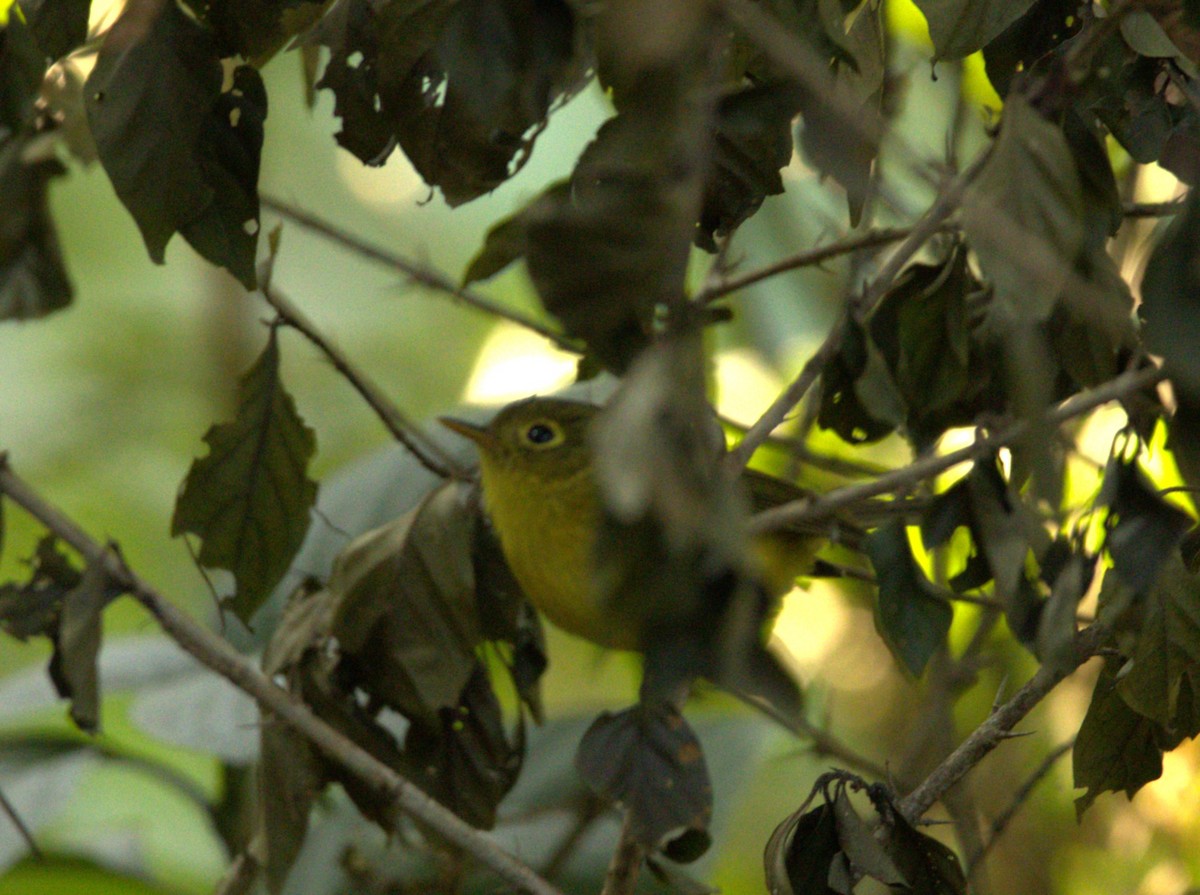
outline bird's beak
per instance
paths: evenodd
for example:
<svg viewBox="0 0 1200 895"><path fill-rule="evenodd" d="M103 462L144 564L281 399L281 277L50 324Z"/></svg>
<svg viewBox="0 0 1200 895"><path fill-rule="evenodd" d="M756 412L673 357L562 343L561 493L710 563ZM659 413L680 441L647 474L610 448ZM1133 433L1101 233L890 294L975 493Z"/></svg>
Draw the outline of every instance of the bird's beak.
<svg viewBox="0 0 1200 895"><path fill-rule="evenodd" d="M439 417L438 421L444 426L462 436L474 442L482 448L494 448L496 444L495 436L485 427L450 417Z"/></svg>

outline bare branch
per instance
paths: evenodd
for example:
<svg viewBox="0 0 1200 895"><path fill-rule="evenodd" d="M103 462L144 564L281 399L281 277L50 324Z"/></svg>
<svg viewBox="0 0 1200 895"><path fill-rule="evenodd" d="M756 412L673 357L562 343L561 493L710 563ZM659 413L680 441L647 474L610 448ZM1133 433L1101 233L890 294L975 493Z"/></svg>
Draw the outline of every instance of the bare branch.
<svg viewBox="0 0 1200 895"><path fill-rule="evenodd" d="M395 810L409 814L454 845L466 851L515 888L533 895L563 895L559 890L480 831L472 827L413 784L312 713L302 701L278 687L222 639L187 616L129 569L115 552L104 549L70 518L48 503L12 471L4 455L0 453L0 493L5 494L83 556L87 562L97 564L115 585L136 598L181 648L254 699L264 711L274 715L308 738L324 755L391 800Z"/></svg>
<svg viewBox="0 0 1200 895"><path fill-rule="evenodd" d="M44 857L31 832L20 815L4 793L0 789L0 811L7 816L20 837L25 842L30 854L36 859L40 860ZM0 454L0 462L3 462L3 454Z"/></svg>
<svg viewBox="0 0 1200 895"><path fill-rule="evenodd" d="M405 446L426 469L443 478L466 478L468 473L466 469L428 436L420 425L410 418L385 396L382 390L349 360L343 351L327 339L307 316L276 289L264 286L261 291L265 299L278 314L283 323L301 333L328 358L336 370L354 387L376 414L396 440Z"/></svg>
<svg viewBox="0 0 1200 895"><path fill-rule="evenodd" d="M1055 747L1016 791L1009 805L993 820L988 838L985 844L968 857L969 876L973 876L993 846L997 843L1010 822L1030 796L1038 784L1047 776L1059 759L1073 748L1075 740L1071 738Z"/></svg>
<svg viewBox="0 0 1200 895"><path fill-rule="evenodd" d="M982 436L970 445L947 454L930 456L869 482L858 483L831 491L821 496L789 502L757 514L751 521L753 531L772 530L805 521L815 521L826 518L844 508L886 493L897 492L937 475L960 463L972 461L1021 438L1032 424L1028 421L1020 421L995 434ZM1072 396L1042 416L1036 423L1040 426L1054 426L1166 379L1164 373L1158 368L1149 367L1119 375L1105 384Z"/></svg>
<svg viewBox="0 0 1200 895"><path fill-rule="evenodd" d="M1041 666L1031 679L1009 700L995 711L960 744L921 784L898 803L899 811L913 823L995 747L1009 737L1010 731L1060 682L1082 664L1097 653L1108 634L1108 630L1098 623L1080 632L1076 639L1074 660L1068 668L1056 669L1046 665Z"/></svg>
<svg viewBox="0 0 1200 895"><path fill-rule="evenodd" d="M311 230L368 259L400 272L414 283L449 296L468 306L526 328L542 336L564 350L578 352L578 346L567 337L537 321L461 286L450 277L434 268L373 245L319 217L279 198L260 194L261 206L299 225Z"/></svg>

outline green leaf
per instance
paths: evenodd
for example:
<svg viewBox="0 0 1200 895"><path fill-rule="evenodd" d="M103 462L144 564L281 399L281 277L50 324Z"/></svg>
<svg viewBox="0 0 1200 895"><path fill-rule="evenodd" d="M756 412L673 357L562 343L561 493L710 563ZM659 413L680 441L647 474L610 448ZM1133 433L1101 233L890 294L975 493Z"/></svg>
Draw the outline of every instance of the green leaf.
<svg viewBox="0 0 1200 895"><path fill-rule="evenodd" d="M997 3L986 0L916 0L916 4L926 17L937 60L953 60L962 58L984 47L1027 11L1034 0L1013 0L1013 2Z"/></svg>
<svg viewBox="0 0 1200 895"><path fill-rule="evenodd" d="M1105 546L1112 558L1116 573L1135 591L1144 591L1155 582L1165 562L1178 554L1178 545L1195 521L1186 513L1162 498L1133 458L1127 461L1115 455L1109 462L1097 502L1110 507L1110 514L1104 525L1107 531Z"/></svg>
<svg viewBox="0 0 1200 895"><path fill-rule="evenodd" d="M912 674L919 677L933 654L945 644L953 612L947 601L935 595L930 584L913 559L904 522L898 520L888 523L870 534L864 547L874 569L878 583L878 598L875 615L876 627L898 661Z"/></svg>
<svg viewBox="0 0 1200 895"><path fill-rule="evenodd" d="M839 352L825 364L822 374L821 406L817 421L821 427L833 430L844 440L852 444L876 441L893 432L899 419L903 419L902 399L890 377L878 347L871 342L869 335L857 321L851 320L847 326ZM874 415L864 395L880 408L885 418ZM873 380L859 386L863 379Z"/></svg>
<svg viewBox="0 0 1200 895"><path fill-rule="evenodd" d="M845 787L839 787L832 804L837 826L839 843L851 867L857 874L869 876L889 886L905 886L905 879L887 851L875 837L872 830L856 811L847 794Z"/></svg>
<svg viewBox="0 0 1200 895"><path fill-rule="evenodd" d="M1032 322L1045 320L1053 310L1084 240L1083 196L1076 165L1062 130L1047 120L1021 96L1013 96L1006 105L1001 128L990 157L980 175L968 187L963 200L963 226L983 270L995 288L995 304L1014 320Z"/></svg>
<svg viewBox="0 0 1200 895"><path fill-rule="evenodd" d="M1200 354L1194 350L1200 335L1200 272L1197 267L1200 257L1200 191L1191 190L1183 213L1176 217L1150 256L1142 283L1143 301L1139 309L1146 346L1152 352L1162 356L1165 369L1177 389L1189 403L1200 400Z"/></svg>
<svg viewBox="0 0 1200 895"><path fill-rule="evenodd" d="M518 260L523 258L527 251L527 224L524 209L501 220L488 230L483 245L469 263L462 282L465 287L475 282L488 279ZM549 191L565 189L565 185L560 183L549 187Z"/></svg>
<svg viewBox="0 0 1200 895"><path fill-rule="evenodd" d="M1117 691L1130 707L1172 733L1183 736L1194 736L1198 731L1193 729L1177 730L1176 721L1180 707L1180 692L1188 677L1200 670L1200 581L1185 568L1177 550L1171 553L1156 581L1143 598L1136 642L1127 667L1122 670ZM1190 704L1184 704L1185 716L1191 716Z"/></svg>
<svg viewBox="0 0 1200 895"><path fill-rule="evenodd" d="M1122 663L1119 658L1108 658L1097 682L1086 714L1077 736L1073 750L1074 786L1088 790L1076 799L1076 813L1080 818L1102 792L1123 790L1130 797L1145 784L1158 778L1162 772L1162 755L1156 743L1157 727L1153 721L1131 708L1118 692L1118 672Z"/></svg>
<svg viewBox="0 0 1200 895"><path fill-rule="evenodd" d="M88 117L100 159L117 193L138 224L151 258L161 264L168 241L178 231L205 258L228 269L248 288L254 288L258 215L257 181L267 97L258 73L246 65L236 69L232 90L221 93L222 72L215 38L172 2L157 7L130 7L109 31L85 88Z"/></svg>
<svg viewBox="0 0 1200 895"><path fill-rule="evenodd" d="M764 851L764 866L768 890L774 895L839 895L829 884L830 871L834 860L841 852L836 816L830 804L824 803L802 815L798 812L785 819L773 832Z"/></svg>
<svg viewBox="0 0 1200 895"><path fill-rule="evenodd" d="M1089 566L1086 556L1073 552L1055 578L1050 596L1041 609L1036 638L1036 654L1045 666L1066 674L1076 667L1074 644L1077 627L1076 617L1079 602L1089 587L1095 563Z"/></svg>
<svg viewBox="0 0 1200 895"><path fill-rule="evenodd" d="M974 542L987 559L995 584L997 597L1007 602L1016 600L1024 578L1024 568L1030 545L1019 500L1001 474L995 462L982 460L976 462L966 481L970 495L973 521L972 533Z"/></svg>
<svg viewBox="0 0 1200 895"><path fill-rule="evenodd" d="M576 769L593 790L607 800L622 805L629 813L631 834L646 848L654 851L667 845L667 840L692 834L693 845L696 834L706 834L712 811L711 785L701 746L688 724L672 705L658 701L639 704L616 714L605 712L598 717L582 738L576 757Z"/></svg>
<svg viewBox="0 0 1200 895"><path fill-rule="evenodd" d="M315 436L298 415L293 400L281 383L277 331L273 330L261 356L240 382L238 415L232 422L213 426L205 436L210 454L193 462L178 498L172 523L173 536L190 532L204 539L198 561L207 566L227 569L234 574L237 589L228 606L244 621L248 621L286 571L304 538L318 487L306 476L306 469L315 449Z"/></svg>
<svg viewBox="0 0 1200 895"><path fill-rule="evenodd" d="M310 811L325 782L321 758L308 738L277 718L265 716L260 725L260 755L257 766L259 819L256 836L250 848L263 869L268 889L271 893L280 893L302 845L308 828Z"/></svg>

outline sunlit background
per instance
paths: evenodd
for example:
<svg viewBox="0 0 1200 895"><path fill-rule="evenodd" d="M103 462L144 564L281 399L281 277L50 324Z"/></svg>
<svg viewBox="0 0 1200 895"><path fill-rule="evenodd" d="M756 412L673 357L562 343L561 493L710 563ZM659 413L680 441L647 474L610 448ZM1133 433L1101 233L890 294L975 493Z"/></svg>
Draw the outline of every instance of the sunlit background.
<svg viewBox="0 0 1200 895"><path fill-rule="evenodd" d="M52 187L51 199L77 296L73 307L38 323L0 325L0 446L17 470L95 535L118 540L131 566L196 615L213 618L212 599L183 542L168 537L174 497L208 426L231 413L236 380L264 343L269 309L175 239L161 268L149 262L136 229L99 168L70 162L70 174ZM491 405L562 388L573 380L576 360L533 333L464 308L287 221L273 281L410 414L424 419L462 403ZM381 169L365 168L335 145L332 97L323 91L307 110L299 58L285 53L264 69L271 100L260 191L306 209L353 234L459 277L490 225L568 171L609 107L596 88L586 91L553 116L526 169L492 195L453 211L425 187L399 152ZM192 799L134 762L62 768L64 794L24 791L19 777L0 777L0 790L40 824L43 846L94 861L108 871L134 870L148 881L144 890L83 865L78 876L95 892L209 892L229 861L200 802L227 786L205 749L169 747L146 735L130 718L130 701L116 697L106 705L100 748L165 762L194 790ZM1163 776L1132 800L1106 794L1076 827L1068 755L1036 789L987 864L991 892L1181 895L1200 877L1200 804L1196 748L1190 742L1166 757ZM922 685L901 675L876 632L866 591L815 581L789 595L775 628L779 649L806 683L812 716L859 750L879 757L913 739ZM713 400L726 419L748 425L796 373L833 319L846 277L843 264L782 275L746 290L733 303L737 317L713 339ZM761 849L774 825L802 802L816 776L835 762L760 724L734 786L719 778L715 846L702 874L730 893L762 891ZM931 71L925 22L910 3L891 1L888 22L898 44L894 64L906 77L897 141L940 161L948 148L940 127L961 100L967 120L954 151L969 159L999 108L978 57ZM283 340L287 383L318 440L315 475L323 477L387 445L387 433L344 381L298 336ZM845 233L844 199L795 158L785 173L786 194L770 200L736 237L733 258L744 270ZM1041 757L1076 731L1090 692L1091 673L1081 673L1059 689L1022 727L1036 735L1004 745L980 767L973 793L985 816L996 816ZM549 716L586 715L627 705L637 690L633 662L555 633L546 688ZM953 710L961 733L978 725L993 703L1033 673L1034 662L1009 645L1004 666L989 667ZM1068 487L1079 498L1094 493L1121 415L1103 410L1083 426L1083 457L1072 462ZM44 643L22 645L0 641L0 685L29 684L48 654ZM9 510L0 573L19 576L39 533L20 513ZM886 154L884 168L902 216L918 213L930 200L930 186ZM0 737L65 730L65 709L54 703L38 711L0 712ZM529 314L540 313L525 274L519 268L479 287L486 295ZM109 643L157 631L133 601L119 601L105 615ZM1159 202L1179 191L1172 176L1153 168L1138 180L1139 198ZM28 862L0 877L0 895L35 895L36 876ZM1124 273L1137 272L1152 223L1134 224ZM697 715L742 716L747 711L713 695L698 704ZM895 465L909 459L901 443L889 441L869 453L873 462ZM0 817L0 859L10 862L22 845ZM975 608L961 604L951 639L961 649ZM843 479L809 470L808 483L831 488ZM946 450L970 440L966 431L946 437ZM94 2L94 19L111 16L111 4ZM842 448L829 436L818 445L832 454ZM267 212L264 230L279 222Z"/></svg>

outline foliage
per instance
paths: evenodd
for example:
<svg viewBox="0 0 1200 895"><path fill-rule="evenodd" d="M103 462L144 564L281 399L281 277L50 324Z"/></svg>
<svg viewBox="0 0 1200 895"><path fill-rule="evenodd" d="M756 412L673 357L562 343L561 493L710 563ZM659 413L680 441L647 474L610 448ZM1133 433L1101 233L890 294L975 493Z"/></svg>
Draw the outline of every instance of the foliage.
<svg viewBox="0 0 1200 895"><path fill-rule="evenodd" d="M472 887L470 858L501 874L530 872L476 832L516 822L505 806L576 814L582 832L613 805L625 816L605 891L629 892L643 862L672 888L697 888L675 865L697 859L719 838L714 767L736 763L736 737L709 752L704 725L684 718L684 698L715 684L850 767L823 776L765 844L770 892L851 892L868 878L894 892L964 893L1005 824L979 849L977 812L951 789L1061 680L1101 653L1105 656L1072 749L1080 818L1108 791L1133 795L1163 773L1164 756L1200 732L1200 550L1189 492L1200 485L1200 320L1196 302L1199 199L1147 207L1135 202L1138 167L1155 164L1189 186L1200 174L1200 42L1193 3L920 1L940 72L979 52L1004 110L970 164L956 165L962 134L951 130L949 170L935 174L908 143L881 2L622 0L601 6L567 0L211 0L130 0L103 34L88 32L88 2L25 0L0 6L0 320L28 320L63 311L73 296L46 195L85 120L94 152L157 264L175 235L263 298L275 314L263 353L242 378L233 421L213 425L177 497L171 534L200 538L197 565L232 573L221 603L246 628L230 632L288 696L261 696L261 678L177 624L113 546L99 549L0 462L0 511L19 505L47 528L23 579L0 583L0 625L9 636L50 640L49 677L79 730L95 735L117 693L132 699L132 724L206 752L229 787L218 799L133 734L108 743L108 759L149 765L202 808L238 860L225 892L261 877L270 892L298 891L312 824L377 825L419 860L365 867L343 854L344 876L372 885ZM568 726L577 761L522 798L520 785L550 760L537 744L548 655L541 623L506 561L464 458L410 422L272 283L279 239L261 245L260 161L271 121L261 68L288 47L307 60L308 88L332 94L338 144L366 165L381 166L397 149L447 206L465 205L505 185L525 166L557 111L595 79L613 108L565 177L546 184L491 228L460 282L406 263L404 273L480 309L528 323L579 354L579 378L616 382L590 441L599 503L593 574L598 599L643 623L639 702ZM828 542L811 574L848 591L865 580L878 634L917 692L930 733L905 754L849 748L812 719L802 686L766 639L782 607L765 569L763 532ZM838 316L794 382L726 454L709 391L713 347L748 315L751 283L845 254ZM192 653L259 700L258 790L243 785L250 749L234 731L157 728L137 708L160 681L102 682L101 617L109 602L127 592ZM362 395L409 452L408 467L321 494L310 470L317 440L285 384L281 332L303 334ZM850 234L822 254L791 244L783 261L746 276L733 271L742 237L786 186L794 151L836 190ZM61 730L0 741L0 764L26 792L48 780L70 789L92 741ZM774 493L741 493L742 465L798 405L784 450L828 475L817 495L780 481ZM1039 670L967 737L957 736L950 711L992 653ZM1079 487L1080 419L1114 402L1121 419L1092 489ZM545 317L529 322L472 290L518 271L529 278ZM1141 216L1170 216L1135 283L1127 234ZM916 827L938 799L955 824L958 851ZM328 499L360 507L343 531L328 522ZM895 169L921 185L927 206L913 213ZM411 498L376 514L361 507L399 489ZM413 790L450 810L450 821L414 806ZM69 63L95 56L86 83L69 80ZM870 464L880 443L895 447L884 470ZM898 761L895 783L863 780ZM975 437L956 453L947 444L965 429Z"/></svg>

